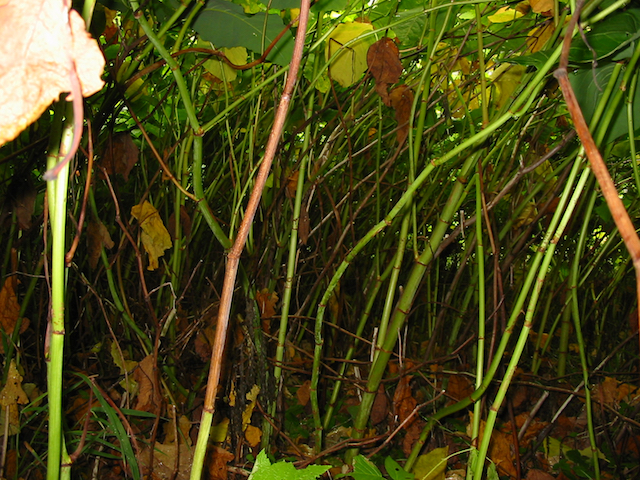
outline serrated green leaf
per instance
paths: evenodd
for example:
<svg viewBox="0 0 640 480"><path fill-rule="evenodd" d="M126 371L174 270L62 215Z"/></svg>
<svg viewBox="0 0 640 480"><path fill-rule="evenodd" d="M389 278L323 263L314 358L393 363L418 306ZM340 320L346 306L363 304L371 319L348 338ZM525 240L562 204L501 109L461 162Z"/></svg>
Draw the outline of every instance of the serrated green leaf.
<svg viewBox="0 0 640 480"><path fill-rule="evenodd" d="M314 480L328 470L331 467L327 465L311 465L303 469L296 469L292 463L283 461L273 464L270 462L264 450L259 453L248 480Z"/></svg>
<svg viewBox="0 0 640 480"><path fill-rule="evenodd" d="M379 480L384 479L379 469L370 461L363 456L358 454L354 461L354 470L351 475L355 480Z"/></svg>
<svg viewBox="0 0 640 480"><path fill-rule="evenodd" d="M414 480L415 476L411 473L407 472L393 459L388 455L385 460L385 468L390 477L394 480Z"/></svg>
<svg viewBox="0 0 640 480"><path fill-rule="evenodd" d="M263 51L281 31L284 27L282 20L279 15L264 12L254 15L246 15L241 6L225 0L208 0L205 7L194 23L194 28L203 40L211 42L217 48L244 47L258 54L262 54ZM290 32L286 32L267 57L268 61L281 65L288 65L293 52L293 38ZM265 19L267 23L265 30Z"/></svg>

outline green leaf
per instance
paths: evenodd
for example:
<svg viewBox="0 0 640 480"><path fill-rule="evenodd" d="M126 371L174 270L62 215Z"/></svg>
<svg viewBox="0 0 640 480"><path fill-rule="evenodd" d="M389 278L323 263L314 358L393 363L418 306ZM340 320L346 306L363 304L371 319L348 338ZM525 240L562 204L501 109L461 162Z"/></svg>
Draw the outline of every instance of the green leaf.
<svg viewBox="0 0 640 480"><path fill-rule="evenodd" d="M248 480L314 480L328 470L331 467L327 465L311 465L303 469L296 469L294 464L284 461L272 464L263 450L259 453Z"/></svg>
<svg viewBox="0 0 640 480"><path fill-rule="evenodd" d="M258 54L263 54L263 36L265 49L284 28L281 17L275 14L269 14L265 12L250 16L246 15L241 6L224 0L208 0L205 7L194 23L194 28L203 40L209 41L217 48L244 47ZM270 53L266 60L283 66L289 64L293 51L293 38L288 31ZM266 31L263 31L266 19L267 21Z"/></svg>
<svg viewBox="0 0 640 480"><path fill-rule="evenodd" d="M332 11L341 11L346 9L348 1L346 0L319 0L318 2L314 3L310 10L316 13L323 11L327 12Z"/></svg>
<svg viewBox="0 0 640 480"><path fill-rule="evenodd" d="M384 478L381 473L379 469L370 461L362 455L358 455L354 461L354 470L351 476L356 480L380 480Z"/></svg>
<svg viewBox="0 0 640 480"><path fill-rule="evenodd" d="M592 30L586 34L588 46L581 37L577 36L572 43L570 53L570 61L576 63L591 63L594 59L594 53L597 60L605 58L617 53L614 60L620 60L631 57L633 50L633 44L640 36L640 9L630 9L610 16L594 26Z"/></svg>
<svg viewBox="0 0 640 480"><path fill-rule="evenodd" d="M411 473L407 472L394 460L388 455L385 460L385 468L390 477L394 480L414 480L415 476Z"/></svg>
<svg viewBox="0 0 640 480"><path fill-rule="evenodd" d="M576 98L584 115L585 121L589 124L611 76L615 66L613 63L608 63L595 69L589 68L583 68L569 74L569 78L575 93ZM616 110L613 114L606 134L603 141L605 145L628 133L626 102L622 100L618 105ZM640 118L640 81L638 81L634 97L632 101L634 118ZM618 79L614 91L619 88L622 79ZM635 125L637 131L640 125L636 120Z"/></svg>

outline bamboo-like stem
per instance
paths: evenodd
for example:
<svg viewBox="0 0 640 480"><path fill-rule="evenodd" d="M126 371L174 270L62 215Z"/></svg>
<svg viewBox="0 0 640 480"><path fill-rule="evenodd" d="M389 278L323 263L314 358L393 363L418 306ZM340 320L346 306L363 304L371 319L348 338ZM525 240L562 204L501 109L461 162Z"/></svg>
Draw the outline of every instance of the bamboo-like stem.
<svg viewBox="0 0 640 480"><path fill-rule="evenodd" d="M56 179L47 183L47 194L52 235L51 279L51 299L50 322L48 326L48 352L44 352L47 360L47 378L49 409L47 480L59 480L63 454L65 457L62 427L62 381L65 327L64 303L65 299L65 236L67 188L69 169L68 163L60 171ZM63 129L60 152L55 150L50 152L47 158L47 169L53 168L58 163L58 153L64 157L71 148L74 134L74 121L72 104L58 104L56 113L66 107L66 118ZM75 132L77 136L82 132Z"/></svg>
<svg viewBox="0 0 640 480"><path fill-rule="evenodd" d="M600 187L616 225L631 257L636 273L636 296L640 299L640 239L619 195L604 161L590 132L578 103L568 77L567 70L571 40L577 25L584 0L578 0L574 14L568 24L562 47L562 53L558 69L553 73L559 83L569 111L595 177ZM638 301L638 322L640 326L640 301Z"/></svg>
<svg viewBox="0 0 640 480"><path fill-rule="evenodd" d="M310 6L310 0L302 0L301 5L298 30L296 36L293 55L290 65L289 74L279 104L266 148L265 154L256 179L254 187L235 241L228 255L216 329L216 333L212 350L211 361L199 433L196 445L190 479L199 480L202 473L207 445L215 408L215 401L219 384L223 355L225 346L234 287L239 265L239 260L251 228L282 133L291 98L297 79L297 75L302 57Z"/></svg>
<svg viewBox="0 0 640 480"><path fill-rule="evenodd" d="M473 478L481 478L493 428L497 419L499 409L503 402L527 342L528 337L533 324L533 317L536 310L539 297L554 254L555 248L565 229L579 200L588 176L588 171L584 170L581 178L559 222L558 221L561 210L556 211L546 235L539 248L539 253L543 253L543 259L540 268L536 268L537 274L532 286L532 293L525 314L525 321L513 351L504 376L488 415L478 455Z"/></svg>

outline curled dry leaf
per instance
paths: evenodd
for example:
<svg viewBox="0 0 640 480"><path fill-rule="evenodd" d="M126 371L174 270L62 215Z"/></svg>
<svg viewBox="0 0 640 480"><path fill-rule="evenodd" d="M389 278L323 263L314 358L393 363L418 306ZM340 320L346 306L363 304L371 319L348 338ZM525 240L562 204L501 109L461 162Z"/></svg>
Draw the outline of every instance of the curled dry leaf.
<svg viewBox="0 0 640 480"><path fill-rule="evenodd" d="M157 211L147 200L131 208L131 213L140 223L143 231L141 237L143 245L149 257L149 261L148 270L154 270L159 267L158 258L164 255L164 251L172 246L172 242L170 236Z"/></svg>
<svg viewBox="0 0 640 480"><path fill-rule="evenodd" d="M0 291L0 328L8 335L12 334L19 318L20 307L15 290L17 287L17 278L14 276L10 276L5 279L2 289ZM28 328L29 322L24 318L20 326L20 333L22 333ZM0 353L5 353L2 345L0 342Z"/></svg>
<svg viewBox="0 0 640 480"><path fill-rule="evenodd" d="M111 238L109 232L101 221L96 222L92 221L87 225L87 246L89 257L89 264L92 270L96 268L101 252L102 246L110 250L115 245Z"/></svg>
<svg viewBox="0 0 640 480"><path fill-rule="evenodd" d="M0 422L4 427L4 422L8 417L8 429L9 435L14 435L20 432L20 424L18 408L18 404L27 404L29 400L27 395L22 388L22 382L23 378L17 370L14 360L11 360L9 371L6 383L0 392L0 404L3 408L3 414ZM4 409L8 409L8 415L5 416Z"/></svg>
<svg viewBox="0 0 640 480"><path fill-rule="evenodd" d="M403 70L399 55L399 50L395 42L388 37L384 37L369 47L367 54L367 64L370 71L375 80L375 88L385 105L390 106L390 100L388 91L388 87L398 81Z"/></svg>
<svg viewBox="0 0 640 480"><path fill-rule="evenodd" d="M80 83L83 96L89 96L101 89L104 83L101 78L105 62L97 43L86 31L84 21L75 10L69 11L62 0L9 0L1 6L0 25L0 66L0 97L4 99L0 107L0 145L14 139L21 131L38 118L53 101L59 98L60 93L72 91L70 70L74 64Z"/></svg>
<svg viewBox="0 0 640 480"><path fill-rule="evenodd" d="M110 136L105 147L101 164L109 175L121 174L126 182L131 171L138 159L139 155L139 150L132 138L130 132L121 132L112 137Z"/></svg>
<svg viewBox="0 0 640 480"><path fill-rule="evenodd" d="M407 85L400 85L392 90L389 95L390 99L390 105L395 111L396 120L398 124L397 139L399 145L401 145L407 138L409 130L409 122L411 115L411 111L414 98L414 93Z"/></svg>

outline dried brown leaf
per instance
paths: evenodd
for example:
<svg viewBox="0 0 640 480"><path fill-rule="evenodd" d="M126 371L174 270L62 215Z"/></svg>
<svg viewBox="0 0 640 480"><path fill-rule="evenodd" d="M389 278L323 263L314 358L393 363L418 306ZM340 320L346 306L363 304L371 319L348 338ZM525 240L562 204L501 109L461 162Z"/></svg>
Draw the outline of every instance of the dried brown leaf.
<svg viewBox="0 0 640 480"><path fill-rule="evenodd" d="M310 393L311 381L307 380L297 389L296 396L300 405L302 406L306 406L310 399Z"/></svg>
<svg viewBox="0 0 640 480"><path fill-rule="evenodd" d="M275 316L276 311L275 307L279 299L278 295L274 292L271 292L266 288L256 293L256 300L260 313L262 319L270 318Z"/></svg>
<svg viewBox="0 0 640 480"><path fill-rule="evenodd" d="M104 83L101 78L105 61L96 41L89 36L81 16L74 10L69 11L63 0L8 0L3 4L0 19L0 36L3 40L0 45L0 96L4 100L0 106L0 145L15 138L24 128L37 119L52 102L63 92L71 92L71 69L74 63L81 86L83 96L88 96L100 90Z"/></svg>
<svg viewBox="0 0 640 480"><path fill-rule="evenodd" d="M130 132L121 132L112 137L110 135L104 150L101 164L109 175L121 174L126 182L131 171L138 160L139 156L139 150L132 138Z"/></svg>
<svg viewBox="0 0 640 480"><path fill-rule="evenodd" d="M0 327L6 334L11 335L13 332L19 317L20 308L15 291L17 284L17 280L15 276L10 276L5 279L2 289L0 291ZM25 325L21 325L21 332L24 331ZM3 350L2 344L0 342L0 350Z"/></svg>
<svg viewBox="0 0 640 480"><path fill-rule="evenodd" d="M161 404L161 398L158 385L157 370L154 360L153 355L147 355L138 365L133 374L134 379L139 385L137 400L134 409L149 412L156 414L160 412Z"/></svg>
<svg viewBox="0 0 640 480"><path fill-rule="evenodd" d="M383 385L381 384L378 389L371 411L370 418L372 425L377 425L383 422L387 417L389 413L389 400L387 396Z"/></svg>
<svg viewBox="0 0 640 480"><path fill-rule="evenodd" d="M409 122L411 115L411 111L414 98L414 93L407 85L400 85L392 90L389 95L390 97L390 105L395 111L396 120L398 124L397 139L399 145L403 144L408 135L409 129Z"/></svg>
<svg viewBox="0 0 640 480"><path fill-rule="evenodd" d="M109 249L113 248L114 244L107 229L102 222L90 221L87 227L87 246L89 257L89 264L92 269L95 269L101 254L102 247Z"/></svg>
<svg viewBox="0 0 640 480"><path fill-rule="evenodd" d="M208 467L209 478L212 480L227 480L228 476L227 464L233 460L234 460L234 455L220 447L214 446L210 451L210 456L207 463Z"/></svg>
<svg viewBox="0 0 640 480"><path fill-rule="evenodd" d="M23 378L18 371L16 367L15 360L11 359L7 381L0 393L0 405L3 407L2 412L2 418L0 418L0 422L3 426L8 416L8 429L9 435L14 435L20 432L20 421L19 417L18 404L27 404L29 400L27 395L22 388L22 382ZM4 409L8 409L8 415L6 415Z"/></svg>
<svg viewBox="0 0 640 480"><path fill-rule="evenodd" d="M403 70L403 67L400 61L399 50L395 42L388 37L384 37L369 47L367 54L367 64L370 71L376 82L376 90L385 105L390 106L390 100L388 92L388 87L398 81Z"/></svg>

